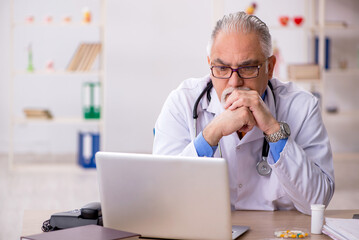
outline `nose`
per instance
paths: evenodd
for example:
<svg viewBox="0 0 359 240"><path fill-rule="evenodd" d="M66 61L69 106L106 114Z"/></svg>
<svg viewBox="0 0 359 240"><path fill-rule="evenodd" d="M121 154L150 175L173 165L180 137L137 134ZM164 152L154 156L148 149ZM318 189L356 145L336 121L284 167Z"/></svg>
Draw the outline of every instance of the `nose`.
<svg viewBox="0 0 359 240"><path fill-rule="evenodd" d="M228 83L230 86L235 88L243 86L244 82L244 80L239 76L238 72L233 72L231 77L229 79Z"/></svg>

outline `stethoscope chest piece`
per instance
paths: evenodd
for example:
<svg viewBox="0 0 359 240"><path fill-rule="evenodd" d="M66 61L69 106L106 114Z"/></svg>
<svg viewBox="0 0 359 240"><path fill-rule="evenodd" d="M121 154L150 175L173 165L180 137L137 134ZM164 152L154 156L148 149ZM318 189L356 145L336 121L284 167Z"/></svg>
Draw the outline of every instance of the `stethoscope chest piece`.
<svg viewBox="0 0 359 240"><path fill-rule="evenodd" d="M261 161L258 162L256 166L257 170L258 173L262 176L266 176L270 174L272 170L272 169L265 158L263 157Z"/></svg>

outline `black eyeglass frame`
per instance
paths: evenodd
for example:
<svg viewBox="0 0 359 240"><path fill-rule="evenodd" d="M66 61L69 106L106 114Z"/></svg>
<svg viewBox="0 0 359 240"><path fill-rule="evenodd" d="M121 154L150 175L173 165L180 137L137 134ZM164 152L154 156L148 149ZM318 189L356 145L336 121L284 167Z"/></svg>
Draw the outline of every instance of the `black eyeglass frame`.
<svg viewBox="0 0 359 240"><path fill-rule="evenodd" d="M243 79L250 79L258 77L260 68L262 67L263 63L262 64L251 66L245 66L239 67L235 69L232 68L228 66L212 66L210 67L211 71L213 77L220 79L228 79L232 77L233 73L233 72L237 72L238 76ZM240 69L244 68L248 68L249 67L255 67L257 68L257 72L256 76L250 77L242 77L239 72ZM222 68L224 67L230 69L231 69L231 73L229 77L219 77L215 76L213 72L213 68Z"/></svg>

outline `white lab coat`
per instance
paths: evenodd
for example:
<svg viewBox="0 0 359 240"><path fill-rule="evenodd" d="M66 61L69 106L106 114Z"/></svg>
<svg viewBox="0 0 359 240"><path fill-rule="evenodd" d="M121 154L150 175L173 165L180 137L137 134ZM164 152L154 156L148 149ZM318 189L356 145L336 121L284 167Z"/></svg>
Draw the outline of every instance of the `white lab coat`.
<svg viewBox="0 0 359 240"><path fill-rule="evenodd" d="M228 161L231 205L238 210L288 210L295 209L310 215L310 205L315 203L328 205L334 193L334 174L331 147L322 119L318 100L311 94L299 88L292 83L283 83L276 79L271 79L277 104L275 105L272 92L268 86L265 101L273 116L279 121L287 122L292 132L276 164L269 152L268 161L272 168L271 176L260 176L256 169L257 162L261 160L264 133L256 126L240 140L236 133L223 137L220 141L222 156ZM211 100L210 103L205 94L198 106L197 134L194 130L193 107L196 100L210 79L207 75L206 77L198 79L193 78L185 81L175 90L171 92L165 103L156 123L153 150L153 154L172 155L197 156L193 141L195 137L213 118L224 110L214 89L211 90ZM214 157L220 157L218 148Z"/></svg>

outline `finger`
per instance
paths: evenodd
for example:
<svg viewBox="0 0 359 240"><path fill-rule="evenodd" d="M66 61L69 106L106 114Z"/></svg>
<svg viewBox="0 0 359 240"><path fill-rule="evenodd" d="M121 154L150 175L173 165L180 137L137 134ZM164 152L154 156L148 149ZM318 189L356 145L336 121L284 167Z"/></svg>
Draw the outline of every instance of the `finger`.
<svg viewBox="0 0 359 240"><path fill-rule="evenodd" d="M247 131L249 131L253 129L253 127L257 125L256 119L255 118L253 114L252 113L251 111L248 115L247 121L246 126L247 124ZM249 109L248 111L250 111Z"/></svg>
<svg viewBox="0 0 359 240"><path fill-rule="evenodd" d="M238 100L235 102L231 105L230 105L228 109L230 110L234 110L238 108L243 107L242 101L240 100Z"/></svg>
<svg viewBox="0 0 359 240"><path fill-rule="evenodd" d="M228 96L226 100L226 104L224 106L225 109L229 108L232 104L242 98L246 98L246 92L248 91L240 90L237 89L235 90L229 95Z"/></svg>

